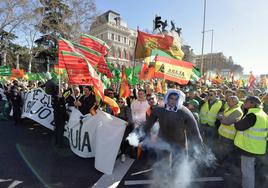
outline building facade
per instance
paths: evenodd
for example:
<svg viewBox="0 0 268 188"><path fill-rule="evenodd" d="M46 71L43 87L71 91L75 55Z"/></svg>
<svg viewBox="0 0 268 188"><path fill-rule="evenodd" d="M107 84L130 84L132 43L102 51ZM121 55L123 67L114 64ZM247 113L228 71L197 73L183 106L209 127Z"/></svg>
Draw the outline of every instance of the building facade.
<svg viewBox="0 0 268 188"><path fill-rule="evenodd" d="M234 64L234 62L231 55L228 59L222 52L217 52L219 53L212 53L204 54L203 57L203 72L212 71L219 72L219 73L223 71L228 70L231 72L235 73L242 74L243 70L243 69L240 65ZM196 55L195 58L196 67L201 68L201 55Z"/></svg>
<svg viewBox="0 0 268 188"><path fill-rule="evenodd" d="M122 66L123 65L127 67L133 66L134 62L134 55L137 33L135 30L128 28L127 23L122 20L119 13L110 10L101 15L97 17L95 22L93 22L90 28L90 34L106 42L111 48L108 54L107 60L112 63L116 65Z"/></svg>

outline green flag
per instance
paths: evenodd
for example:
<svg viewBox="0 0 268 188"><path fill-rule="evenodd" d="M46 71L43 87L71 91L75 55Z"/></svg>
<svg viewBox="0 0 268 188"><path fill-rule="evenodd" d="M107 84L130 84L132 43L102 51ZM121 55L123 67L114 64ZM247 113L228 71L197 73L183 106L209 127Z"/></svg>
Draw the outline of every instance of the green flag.
<svg viewBox="0 0 268 188"><path fill-rule="evenodd" d="M110 70L114 77L112 79L111 77L111 82L115 83L119 83L121 79L120 77L121 73L121 71L113 66L110 62L107 62L107 64Z"/></svg>
<svg viewBox="0 0 268 188"><path fill-rule="evenodd" d="M11 68L8 66L0 66L0 75L3 76L11 76L12 75Z"/></svg>
<svg viewBox="0 0 268 188"><path fill-rule="evenodd" d="M141 65L138 65L133 68L125 68L125 72L128 80L128 82L130 85L134 85L139 84L140 81L138 77L139 74L141 69Z"/></svg>
<svg viewBox="0 0 268 188"><path fill-rule="evenodd" d="M193 81L198 81L200 79L201 75L200 71L195 67L193 67L192 70L192 75L190 80Z"/></svg>

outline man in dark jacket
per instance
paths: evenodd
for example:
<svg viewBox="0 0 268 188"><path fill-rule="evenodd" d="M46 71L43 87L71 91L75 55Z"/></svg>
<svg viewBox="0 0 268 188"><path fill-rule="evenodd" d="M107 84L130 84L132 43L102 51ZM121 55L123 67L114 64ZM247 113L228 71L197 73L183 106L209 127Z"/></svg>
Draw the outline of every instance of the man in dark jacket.
<svg viewBox="0 0 268 188"><path fill-rule="evenodd" d="M11 100L13 112L13 116L15 123L16 126L19 122L20 124L21 118L23 102L22 99L19 89L20 88L16 85L14 85L13 87L12 85L11 92Z"/></svg>
<svg viewBox="0 0 268 188"><path fill-rule="evenodd" d="M152 112L146 123L145 128L145 133L149 133L150 130L156 121L158 121L160 126L159 130L159 134L158 136L170 145L173 151L181 148L185 148L186 136L188 140L199 140L200 143L202 140L197 123L192 113L187 108L182 105L185 99L185 96L183 92L176 90L169 90L165 97L165 107L156 107L152 109Z"/></svg>
<svg viewBox="0 0 268 188"><path fill-rule="evenodd" d="M45 92L50 95L52 96L52 106L54 115L55 129L55 145L59 147L63 147L64 141L63 143L64 137L63 138L65 121L67 118L64 98L60 92L59 94L59 86L53 81L51 75L47 71L46 76L47 80L48 80L45 84Z"/></svg>

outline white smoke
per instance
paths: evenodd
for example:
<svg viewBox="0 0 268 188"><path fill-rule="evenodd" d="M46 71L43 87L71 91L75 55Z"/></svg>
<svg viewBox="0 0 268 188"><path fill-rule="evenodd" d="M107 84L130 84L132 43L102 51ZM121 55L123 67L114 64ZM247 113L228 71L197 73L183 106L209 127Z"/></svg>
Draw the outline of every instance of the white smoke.
<svg viewBox="0 0 268 188"><path fill-rule="evenodd" d="M189 187L191 183L191 181L195 174L194 174L197 168L196 164L194 160L190 160L185 154L181 154L181 156L177 156L177 158L170 161L170 157L167 157L162 160L154 165L152 178L154 183L150 186L153 187L159 187L172 188L176 187L185 188Z"/></svg>
<svg viewBox="0 0 268 188"><path fill-rule="evenodd" d="M216 158L211 149L207 147L201 142L195 143L188 139L188 151L189 155L186 155L186 152L184 148L179 149L171 146L171 144L159 138L158 137L156 142L152 141L151 137L145 137L144 139L145 134L141 129L137 129L128 135L127 139L132 146L137 147L142 137L142 148L146 150L147 149L153 149L156 153L158 160L153 166L152 177L153 181L152 188L159 187L172 188L177 187L184 188L193 187L192 180L196 177L198 177L198 170L201 168L214 167L216 163ZM151 134L155 134L157 132L152 130Z"/></svg>
<svg viewBox="0 0 268 188"><path fill-rule="evenodd" d="M131 132L133 133L130 133L126 139L127 141L128 139L129 144L135 147L137 147L139 143L139 135L135 132Z"/></svg>

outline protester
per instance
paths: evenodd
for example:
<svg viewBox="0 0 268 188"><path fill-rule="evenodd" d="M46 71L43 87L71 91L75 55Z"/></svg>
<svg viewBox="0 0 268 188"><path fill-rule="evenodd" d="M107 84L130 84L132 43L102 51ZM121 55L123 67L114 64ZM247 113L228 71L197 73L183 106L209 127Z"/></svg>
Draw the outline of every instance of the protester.
<svg viewBox="0 0 268 188"><path fill-rule="evenodd" d="M163 141L168 143L171 147L171 151L177 153L181 149L185 148L185 133L188 139L193 141L199 140L199 144L202 139L196 122L191 112L187 108L183 106L183 104L185 97L184 93L180 91L172 89L168 91L165 97L165 107L157 107L153 108L152 112L148 120L146 121L145 132L148 136L148 134L155 123L158 121L160 126L158 136Z"/></svg>
<svg viewBox="0 0 268 188"><path fill-rule="evenodd" d="M5 92L5 88L4 88L3 84L0 83L0 119L4 119L7 120L7 116L8 102Z"/></svg>
<svg viewBox="0 0 268 188"><path fill-rule="evenodd" d="M141 89L139 89L137 99L132 101L131 106L132 117L135 125L135 127L137 127L143 123L146 119L146 111L149 106L148 102L146 100L145 94L145 90Z"/></svg>
<svg viewBox="0 0 268 188"><path fill-rule="evenodd" d="M235 92L229 89L225 91L224 96L224 101L223 102L224 106L224 110L226 110L228 108L228 104L227 101L229 97L235 95Z"/></svg>
<svg viewBox="0 0 268 188"><path fill-rule="evenodd" d="M73 95L71 91L71 94L67 96L67 99L65 96L66 105L67 103L69 107L74 106L75 106L74 103L75 101L79 100L81 96L80 89L78 86L74 86L73 89L74 94Z"/></svg>
<svg viewBox="0 0 268 188"><path fill-rule="evenodd" d="M188 93L188 97L187 97L186 101L188 101L192 99L197 100L198 104L199 103L198 107L198 111L199 111L201 107L204 103L204 100L202 99L197 91L193 89L190 89Z"/></svg>
<svg viewBox="0 0 268 188"><path fill-rule="evenodd" d="M65 101L63 96L62 95L63 91L60 91L59 93L59 87L53 80L51 75L47 71L46 75L47 81L45 84L45 92L50 95L51 95L52 99L52 102L51 100L53 110L55 126L55 135L54 133L55 141L55 146L62 148L64 144L63 139L65 121L67 120L66 110L65 105Z"/></svg>
<svg viewBox="0 0 268 188"><path fill-rule="evenodd" d="M89 113L90 113L91 108L93 108L95 106L96 102L96 98L93 92L93 91L92 87L88 86L85 86L83 90L84 91L84 95L82 95L82 96L79 100L74 102L75 106L78 107L79 111L84 115L88 114Z"/></svg>
<svg viewBox="0 0 268 188"><path fill-rule="evenodd" d="M123 98L119 98L118 101L117 101L120 108L120 112L117 116L117 117L126 121L127 122L126 127L122 141L120 148L121 154L121 162L125 162L126 158L127 150L128 150L130 154L131 147L126 139L128 135L132 132L133 128L133 121L130 108L128 107L125 99Z"/></svg>
<svg viewBox="0 0 268 188"><path fill-rule="evenodd" d="M268 93L264 93L263 98L262 96L263 110L267 115L268 113Z"/></svg>
<svg viewBox="0 0 268 188"><path fill-rule="evenodd" d="M239 105L239 100L237 96L230 96L227 100L228 107L225 109L224 113L219 113L218 118L220 120L221 124L218 130L219 137L217 141L217 143L218 147L216 151L216 155L219 163L220 164L222 165L223 163L228 164L232 164L232 161L236 160L235 159L234 152L233 154L234 148L234 146L233 141L235 137L236 133L236 130L233 124L240 120L243 114L242 110Z"/></svg>
<svg viewBox="0 0 268 188"><path fill-rule="evenodd" d="M216 91L214 90L209 90L207 98L207 100L202 106L200 112L200 126L202 134L204 134L204 140L209 143L210 146L212 146L217 134L217 128L215 124L216 120L217 120L217 116L220 111L222 111L222 102L216 95Z"/></svg>
<svg viewBox="0 0 268 188"><path fill-rule="evenodd" d="M147 121L152 112L153 108L157 106L158 105L156 97L154 94L152 94L148 96L147 99L149 106L149 108L147 108L146 113L146 119Z"/></svg>
<svg viewBox="0 0 268 188"><path fill-rule="evenodd" d="M259 98L255 96L248 96L245 101L244 107L247 111L241 120L235 123L235 128L238 130L234 140L234 144L240 153L241 155L241 161L242 183L242 188L255 188L255 164L259 157L266 153L266 149L268 129L267 114L262 110L261 106L261 102Z"/></svg>
<svg viewBox="0 0 268 188"><path fill-rule="evenodd" d="M112 88L108 88L106 91L106 95L110 98L116 101L118 100L115 98L115 93L113 89ZM110 106L108 104L104 103L102 103L102 107L103 111L104 111L109 114L114 115L112 110Z"/></svg>
<svg viewBox="0 0 268 188"><path fill-rule="evenodd" d="M21 123L21 118L23 102L21 94L19 90L18 83L19 82L14 82L14 84L11 88L11 97L10 97L12 105L13 118L15 122L14 124L17 125L20 123Z"/></svg>
<svg viewBox="0 0 268 188"><path fill-rule="evenodd" d="M186 102L186 107L191 111L197 122L199 125L199 102L196 100L192 98L191 100L190 98L190 100Z"/></svg>

